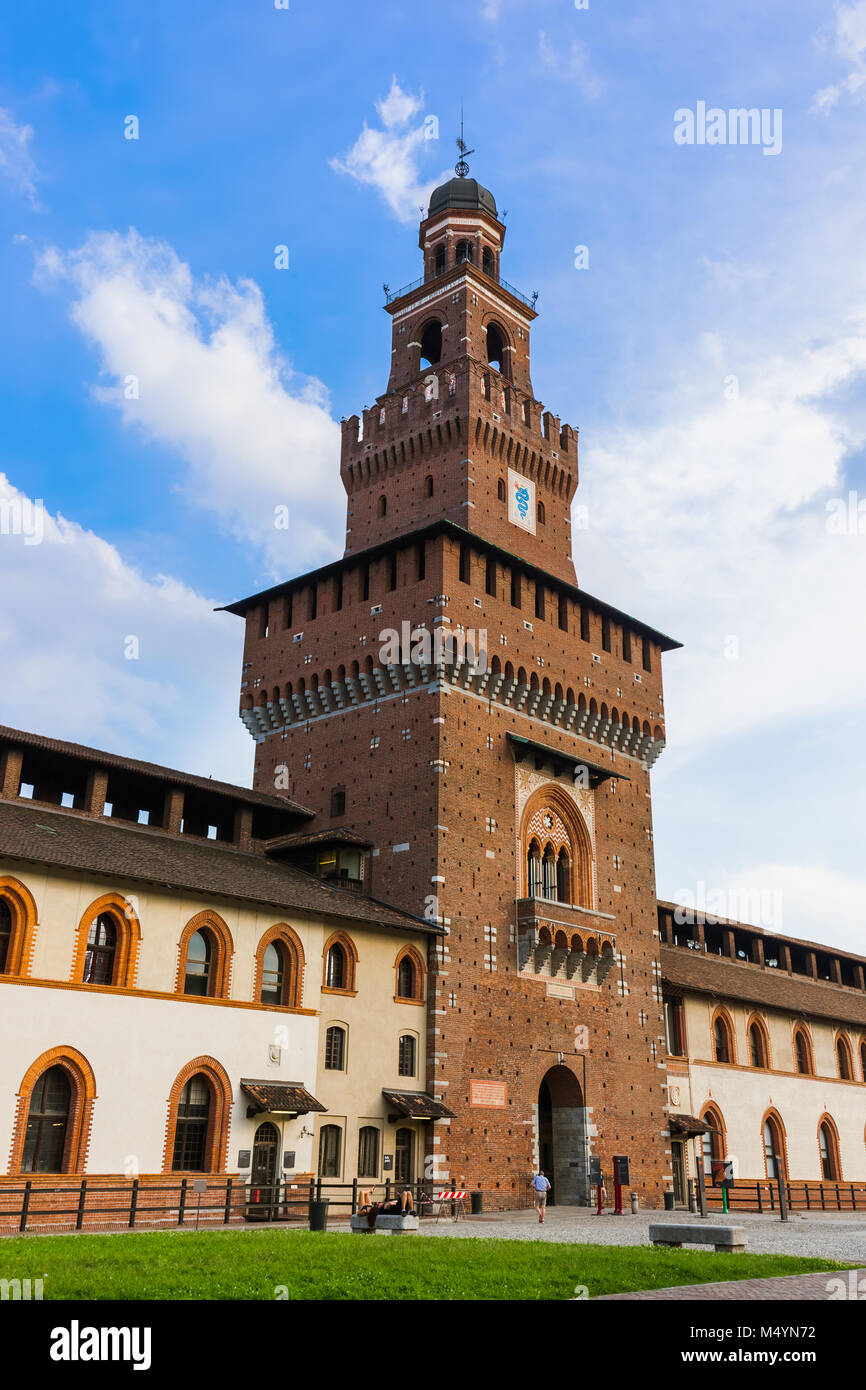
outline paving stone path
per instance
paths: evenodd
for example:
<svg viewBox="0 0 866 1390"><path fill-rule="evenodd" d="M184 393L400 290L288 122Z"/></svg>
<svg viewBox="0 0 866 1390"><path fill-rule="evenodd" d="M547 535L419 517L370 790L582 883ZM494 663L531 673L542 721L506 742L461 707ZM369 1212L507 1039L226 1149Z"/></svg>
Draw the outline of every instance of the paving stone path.
<svg viewBox="0 0 866 1390"><path fill-rule="evenodd" d="M598 1301L627 1300L665 1300L759 1301L848 1300L859 1297L866 1299L866 1269L761 1279L751 1279L670 1287L658 1289L599 1296Z"/></svg>

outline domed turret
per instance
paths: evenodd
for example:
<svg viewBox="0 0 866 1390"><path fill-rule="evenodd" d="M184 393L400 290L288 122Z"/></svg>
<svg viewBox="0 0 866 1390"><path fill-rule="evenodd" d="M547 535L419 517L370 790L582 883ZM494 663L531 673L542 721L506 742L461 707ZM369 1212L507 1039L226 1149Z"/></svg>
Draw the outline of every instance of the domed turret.
<svg viewBox="0 0 866 1390"><path fill-rule="evenodd" d="M454 208L485 211L498 220L495 199L492 193L472 178L456 176L434 190L429 201L428 217L447 208Z"/></svg>

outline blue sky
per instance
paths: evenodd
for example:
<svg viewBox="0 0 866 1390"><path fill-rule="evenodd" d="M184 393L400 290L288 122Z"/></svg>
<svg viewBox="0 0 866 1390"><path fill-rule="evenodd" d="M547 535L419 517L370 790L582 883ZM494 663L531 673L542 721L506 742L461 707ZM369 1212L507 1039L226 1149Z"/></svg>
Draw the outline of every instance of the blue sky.
<svg viewBox="0 0 866 1390"><path fill-rule="evenodd" d="M0 338L0 499L44 499L44 543L0 533L0 644L6 675L3 721L236 780L249 780L253 749L235 716L241 626L214 606L339 554L344 520L337 424L385 388L390 345L380 285L398 286L418 275L417 207L452 162L461 99L476 174L508 212L503 275L539 298L532 367L536 395L580 430L583 528L574 533L579 582L683 640L686 648L665 660L669 746L653 774L660 893L744 892L783 904L782 930L863 949L863 605L866 517L856 520L864 483L866 3L658 4L489 0L424 8L404 4L220 3L126 7L84 3L8 14L0 41L0 228L3 328ZM674 143L675 111L698 104L781 110L782 149ZM828 530L828 507L854 493L854 525ZM291 505L289 532L272 527L276 503ZM289 269L274 268L275 246L289 247ZM575 246L589 248L589 269L574 268ZM439 120L439 139L424 139L425 117ZM128 116L137 117L139 139L123 138Z"/></svg>

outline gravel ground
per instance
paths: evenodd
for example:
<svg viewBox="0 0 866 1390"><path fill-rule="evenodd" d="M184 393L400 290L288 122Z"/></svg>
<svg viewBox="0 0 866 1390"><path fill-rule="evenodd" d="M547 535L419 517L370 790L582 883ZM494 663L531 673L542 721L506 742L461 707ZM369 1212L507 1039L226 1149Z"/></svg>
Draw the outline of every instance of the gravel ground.
<svg viewBox="0 0 866 1390"><path fill-rule="evenodd" d="M700 1222L700 1218L684 1212L647 1212L619 1217L605 1214L601 1218L583 1208L549 1208L544 1225L540 1225L534 1212L504 1212L457 1220L422 1220L419 1234L428 1237L503 1238L560 1242L623 1245L647 1245L649 1222ZM714 1214L705 1221L707 1226L732 1224L745 1226L747 1234L747 1250L752 1253L774 1253L818 1257L866 1265L866 1213L792 1214L787 1224L770 1215L740 1213L728 1218Z"/></svg>

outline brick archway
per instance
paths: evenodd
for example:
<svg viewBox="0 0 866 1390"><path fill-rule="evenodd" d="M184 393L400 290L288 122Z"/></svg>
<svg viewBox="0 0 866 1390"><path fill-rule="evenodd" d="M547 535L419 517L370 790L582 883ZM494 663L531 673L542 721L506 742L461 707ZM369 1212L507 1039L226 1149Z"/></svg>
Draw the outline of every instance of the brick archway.
<svg viewBox="0 0 866 1390"><path fill-rule="evenodd" d="M5 975L27 976L31 973L32 957L37 919L36 905L33 896L23 883L14 877L3 875L0 879L0 897L9 905L12 921L12 932L7 953Z"/></svg>
<svg viewBox="0 0 866 1390"><path fill-rule="evenodd" d="M70 1084L70 1104L62 1165L62 1173L78 1174L86 1171L94 1102L96 1098L95 1076L89 1062L83 1054L73 1047L60 1045L45 1052L31 1064L24 1076L18 1091L9 1166L9 1174L20 1173L32 1093L37 1082L44 1073L55 1066L61 1067L67 1074Z"/></svg>
<svg viewBox="0 0 866 1390"><path fill-rule="evenodd" d="M568 1066L560 1064L548 1069L540 1080L537 1113L538 1163L552 1184L551 1202L560 1205L581 1205L589 1200L588 1145L587 1115L582 1087L576 1075Z"/></svg>

